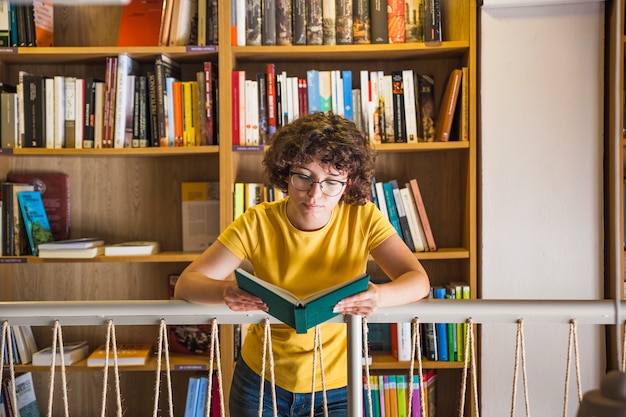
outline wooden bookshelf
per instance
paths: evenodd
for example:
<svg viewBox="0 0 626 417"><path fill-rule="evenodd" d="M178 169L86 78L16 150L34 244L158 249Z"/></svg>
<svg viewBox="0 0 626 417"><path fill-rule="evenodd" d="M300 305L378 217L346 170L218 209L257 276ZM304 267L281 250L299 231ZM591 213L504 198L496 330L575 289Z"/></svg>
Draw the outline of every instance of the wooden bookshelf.
<svg viewBox="0 0 626 417"><path fill-rule="evenodd" d="M443 285L451 281L463 281L470 285L472 299L479 296L477 278L477 68L477 3L473 0L442 0L444 41L435 45L423 44L247 47L230 45L231 3L219 0L219 47L115 47L121 6L55 6L55 48L10 48L0 51L0 81L17 85L18 71L55 75L104 78L105 57L125 52L137 59L146 72L157 54L166 54L181 64L183 79L189 79L208 60L218 64L219 76L219 146L183 148L111 149L0 149L0 180L10 171L60 171L70 174L71 237L100 235L107 242L154 240L161 243L161 254L135 257L99 257L88 260L45 260L33 257L0 259L0 301L99 300L134 300L167 299L169 274L178 273L199 254L182 252L180 197L181 181L220 181L220 225L223 230L233 218L232 191L234 182L255 182L261 177L263 149L248 151L233 150L231 143L231 71L243 69L251 74L264 71L267 63L275 63L277 68L302 77L308 69L351 69L355 75L361 69L390 71L404 69L433 74L436 81L435 99L437 108L450 70L466 65L469 69L469 141L377 145L377 180L405 182L418 177L439 251L414 254L424 263L433 284ZM70 412L76 415L93 415L101 410L102 373L78 364L70 367ZM152 409L155 369L153 363L122 373L122 393L126 415L145 415ZM424 368L438 368L439 392L438 415L456 414L457 402L443 397L457 398L463 362L424 362ZM233 326L225 325L220 328L225 397L229 392L234 362ZM104 341L105 326L85 328L73 327L64 328L64 340L88 340L91 350ZM157 327L119 328L117 342L156 341ZM48 370L19 365L18 370L33 370L40 405L47 404ZM183 410L189 372L174 372L175 409ZM406 365L384 354L375 358L374 367L377 371L406 369ZM50 329L33 328L40 346L49 344ZM61 395L55 395L54 409L63 409ZM115 410L115 397L110 395L107 410ZM166 396L162 388L161 409L167 409ZM371 261L371 273L383 275ZM352 86L360 86L355 76Z"/></svg>

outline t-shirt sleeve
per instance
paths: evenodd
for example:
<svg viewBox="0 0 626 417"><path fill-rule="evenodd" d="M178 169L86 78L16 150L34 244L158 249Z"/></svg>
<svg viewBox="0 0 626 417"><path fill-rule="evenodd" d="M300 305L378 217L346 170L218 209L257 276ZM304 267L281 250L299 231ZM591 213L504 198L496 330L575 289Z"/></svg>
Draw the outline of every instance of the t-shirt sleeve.
<svg viewBox="0 0 626 417"><path fill-rule="evenodd" d="M389 221L373 203L369 202L366 205L367 212L366 216L368 221L364 222L368 226L364 233L368 240L368 250L370 252L392 235L397 233L395 229Z"/></svg>

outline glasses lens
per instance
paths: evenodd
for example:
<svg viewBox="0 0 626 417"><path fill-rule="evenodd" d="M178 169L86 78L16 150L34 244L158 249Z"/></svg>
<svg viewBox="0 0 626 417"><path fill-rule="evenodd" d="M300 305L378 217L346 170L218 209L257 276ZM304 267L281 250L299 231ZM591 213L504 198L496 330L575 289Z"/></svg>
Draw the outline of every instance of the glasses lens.
<svg viewBox="0 0 626 417"><path fill-rule="evenodd" d="M291 183L296 190L301 191L309 191L315 182L309 176L302 174L295 173L291 173ZM340 194L343 188L344 184L343 182L334 180L324 180L319 183L322 191L326 196L332 197Z"/></svg>
<svg viewBox="0 0 626 417"><path fill-rule="evenodd" d="M328 196L332 197L338 195L342 190L343 186L342 182L331 180L326 180L321 182L322 192Z"/></svg>

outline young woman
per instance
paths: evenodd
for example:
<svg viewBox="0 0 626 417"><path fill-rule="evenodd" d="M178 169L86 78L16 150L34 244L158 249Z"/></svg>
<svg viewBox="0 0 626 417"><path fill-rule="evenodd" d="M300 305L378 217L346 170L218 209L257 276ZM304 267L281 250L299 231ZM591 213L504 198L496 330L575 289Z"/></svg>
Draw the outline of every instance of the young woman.
<svg viewBox="0 0 626 417"><path fill-rule="evenodd" d="M230 225L206 251L183 271L176 285L175 297L202 304L226 303L234 311L268 310L262 300L238 288L236 282L227 279L244 260L250 261L257 277L280 286L301 297L352 278L364 272L370 255L391 280L384 284L370 283L367 290L338 302L335 311L345 314L369 315L378 308L414 302L428 296L430 283L425 270L388 221L368 198L374 167L375 152L369 147L366 136L351 121L331 113L315 113L295 120L279 129L273 136L263 162L269 183L286 192L287 197L279 201L262 203L248 209ZM312 393L314 330L302 335L285 325L271 325L278 416L309 416ZM258 416L259 393L263 346L263 329L261 325L251 325L235 369L229 402L230 415L238 417ZM344 417L347 412L347 338L344 324L328 323L320 325L329 417ZM315 392L315 416L323 416L321 376L317 374ZM263 415L272 416L271 388L266 384Z"/></svg>

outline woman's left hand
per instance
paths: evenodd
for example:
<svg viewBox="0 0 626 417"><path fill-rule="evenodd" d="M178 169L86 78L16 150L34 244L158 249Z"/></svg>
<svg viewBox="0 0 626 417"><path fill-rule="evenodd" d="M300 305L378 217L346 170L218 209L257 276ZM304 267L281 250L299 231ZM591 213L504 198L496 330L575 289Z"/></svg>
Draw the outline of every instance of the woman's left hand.
<svg viewBox="0 0 626 417"><path fill-rule="evenodd" d="M378 286L370 281L368 289L362 292L346 298L337 303L333 311L338 313L368 316L372 314L378 307L379 303L379 293Z"/></svg>

